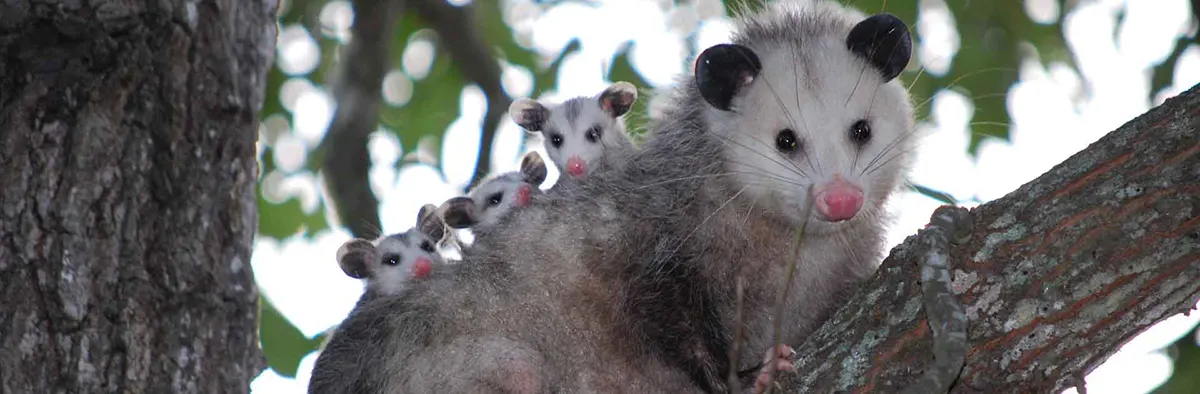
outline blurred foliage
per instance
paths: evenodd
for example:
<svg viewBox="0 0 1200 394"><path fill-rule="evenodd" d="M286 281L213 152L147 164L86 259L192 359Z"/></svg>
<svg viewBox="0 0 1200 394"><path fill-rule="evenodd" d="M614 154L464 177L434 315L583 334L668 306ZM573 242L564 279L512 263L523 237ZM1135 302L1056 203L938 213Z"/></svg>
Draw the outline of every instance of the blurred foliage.
<svg viewBox="0 0 1200 394"><path fill-rule="evenodd" d="M1171 345L1166 349L1173 360L1173 372L1169 379L1151 393L1156 394L1187 394L1200 393L1200 325L1198 325Z"/></svg>
<svg viewBox="0 0 1200 394"><path fill-rule="evenodd" d="M264 297L260 296L259 301L260 310L259 319L260 324L259 335L261 346L271 368L281 375L288 377L296 377L299 363L302 358L311 352L318 349L326 335L322 334L312 339L305 337L301 331L296 328Z"/></svg>
<svg viewBox="0 0 1200 394"><path fill-rule="evenodd" d="M932 97L944 88L963 92L975 105L970 125L972 137L968 151L974 153L983 138L1007 139L1010 120L1004 97L1017 78L1021 60L1033 55L1042 64L1059 61L1074 68L1074 60L1064 40L1061 23L1076 1L1058 0L1060 11L1058 20L1050 24L1036 24L1026 15L1023 2L1006 0L944 0L953 17L961 45L944 75L936 75L921 67L916 55L922 36L916 25L922 8L935 2L912 0L849 0L849 4L869 13L890 12L908 23L915 41L914 60L901 79L909 84L919 120L930 115ZM434 141L434 152L443 133L459 115L459 96L468 82L446 51L439 47L437 36L413 13L401 17L392 37L393 69L402 69L402 56L415 40L432 41L435 55L428 73L419 79L405 73L411 84L411 99L397 105L382 102L380 126L397 136L405 155L414 152L423 141ZM321 53L318 67L304 75L288 76L277 66L269 71L261 118L283 117L290 128L295 117L282 105L280 89L289 78L307 78L317 89L329 90L330 77L340 61L354 61L339 58L341 41L321 26L320 15L331 0L283 0L278 18L281 27L304 26L312 35ZM476 22L491 49L508 64L531 71L534 79L533 96L556 88L562 59L581 48L578 38L571 40L557 55L545 56L519 44L512 28L504 20L503 0L474 0ZM322 200L312 212L304 211L298 198L291 197L277 203L265 200L261 182L276 171L274 135L288 130L270 130L260 141L264 146L259 176L258 203L260 236L279 239L299 234L308 237L331 226L326 219L327 204ZM271 367L286 377L294 375L300 359L319 345L321 338L306 338L262 298L261 339ZM654 91L629 60L632 41L614 53L607 76L610 81L623 80L634 84L642 94ZM1185 46L1194 39L1179 39L1170 58L1153 71L1152 95L1170 83L1176 61ZM631 132L639 138L646 128L648 97L641 96L626 119ZM1177 370L1200 371L1200 350L1178 345ZM728 14L747 12L761 7L762 0L722 0ZM1173 392L1196 392L1196 373L1167 382ZM306 163L297 172L315 174L322 152L314 152L316 143L308 147ZM943 203L955 203L953 196L921 185L912 185L912 189ZM562 0L533 2L542 11L566 2L593 4L591 0ZM697 0L674 0L674 6L689 6ZM695 41L694 32L685 38L689 44ZM689 47L687 63L695 53ZM407 158L390 165L401 166Z"/></svg>

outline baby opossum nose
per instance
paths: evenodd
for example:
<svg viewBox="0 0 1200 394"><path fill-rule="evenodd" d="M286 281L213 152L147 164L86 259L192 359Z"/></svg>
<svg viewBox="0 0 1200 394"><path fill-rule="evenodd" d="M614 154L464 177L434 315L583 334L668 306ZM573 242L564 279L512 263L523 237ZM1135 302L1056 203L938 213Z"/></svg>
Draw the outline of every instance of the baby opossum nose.
<svg viewBox="0 0 1200 394"><path fill-rule="evenodd" d="M417 279L423 278L429 275L432 269L432 264L431 260L425 257L419 257L415 262L413 268L413 277Z"/></svg>
<svg viewBox="0 0 1200 394"><path fill-rule="evenodd" d="M578 177L583 176L585 172L585 165L584 161L577 156L574 156L567 160L567 171L570 175Z"/></svg>
<svg viewBox="0 0 1200 394"><path fill-rule="evenodd" d="M522 207L527 205L531 202L532 190L532 186L527 184L523 184L518 187L517 191L517 195L514 202L515 206Z"/></svg>
<svg viewBox="0 0 1200 394"><path fill-rule="evenodd" d="M841 178L836 179L819 187L816 192L816 208L819 214L832 223L853 218L861 208L863 204L863 194L861 188Z"/></svg>

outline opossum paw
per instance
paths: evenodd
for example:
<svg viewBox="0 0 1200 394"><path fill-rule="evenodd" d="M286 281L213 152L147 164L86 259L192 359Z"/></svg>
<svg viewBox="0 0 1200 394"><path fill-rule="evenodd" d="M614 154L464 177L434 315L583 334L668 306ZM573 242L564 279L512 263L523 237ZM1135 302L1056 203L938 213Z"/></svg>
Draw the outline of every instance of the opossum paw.
<svg viewBox="0 0 1200 394"><path fill-rule="evenodd" d="M766 352L762 369L755 380L754 394L759 394L765 392L768 386L772 383L770 374L772 367L776 372L776 378L785 372L794 372L795 368L793 364L796 354L794 350L788 345L781 344Z"/></svg>

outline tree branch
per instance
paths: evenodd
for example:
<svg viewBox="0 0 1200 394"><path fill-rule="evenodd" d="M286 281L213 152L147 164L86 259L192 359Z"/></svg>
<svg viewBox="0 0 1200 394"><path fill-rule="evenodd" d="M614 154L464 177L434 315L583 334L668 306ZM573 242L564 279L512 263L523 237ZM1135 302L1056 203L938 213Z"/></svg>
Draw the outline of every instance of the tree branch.
<svg viewBox="0 0 1200 394"><path fill-rule="evenodd" d="M423 20L433 28L443 43L442 47L448 51L465 77L480 87L487 99L487 110L483 122L478 156L474 172L468 185L468 189L478 184L489 173L491 150L498 127L512 100L504 91L501 84L501 69L487 41L477 28L477 22L473 15L474 9L472 4L458 7L452 5L443 0L413 0L411 3Z"/></svg>
<svg viewBox="0 0 1200 394"><path fill-rule="evenodd" d="M378 201L371 189L368 175L371 163L368 148L368 136L378 127L381 85L391 57L389 38L401 6L400 0L354 0L355 18L350 41L339 64L338 78L334 83L333 98L337 105L330 127L319 149L323 153L322 166L327 187L341 221L355 237L371 239L379 235L381 224L378 211Z"/></svg>
<svg viewBox="0 0 1200 394"><path fill-rule="evenodd" d="M1200 162L1200 84L1131 121L1013 193L971 210L972 231L949 248L953 296L964 306L969 324L965 363L951 392L988 392L1018 384L1023 392L1056 392L1082 384L1083 377L1115 352L1119 346L1150 326L1180 312L1190 312L1200 298ZM935 364L931 332L923 310L919 262L931 254L928 228L895 248L875 275L830 320L798 347L797 372L783 382L787 392L894 392L913 385Z"/></svg>

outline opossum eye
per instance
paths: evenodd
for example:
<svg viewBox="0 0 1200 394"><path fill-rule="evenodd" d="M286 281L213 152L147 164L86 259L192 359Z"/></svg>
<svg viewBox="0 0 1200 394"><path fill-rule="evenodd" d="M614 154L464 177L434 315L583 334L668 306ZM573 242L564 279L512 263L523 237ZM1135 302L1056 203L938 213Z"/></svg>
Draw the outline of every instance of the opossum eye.
<svg viewBox="0 0 1200 394"><path fill-rule="evenodd" d="M428 253L434 253L434 248L432 244L428 241L423 241L420 246L421 250L422 250Z"/></svg>
<svg viewBox="0 0 1200 394"><path fill-rule="evenodd" d="M394 266L399 265L400 261L400 256L396 254L390 254L384 256L381 261L381 264L390 266Z"/></svg>
<svg viewBox="0 0 1200 394"><path fill-rule="evenodd" d="M871 139L871 132L870 127L866 120L859 120L850 127L850 137L853 142L860 146L864 145Z"/></svg>
<svg viewBox="0 0 1200 394"><path fill-rule="evenodd" d="M799 148L798 140L793 130L789 129L783 129L777 135L776 140L776 146L779 151L787 153L791 153L797 151Z"/></svg>
<svg viewBox="0 0 1200 394"><path fill-rule="evenodd" d="M599 125L594 125L586 131L586 137L588 141L593 143L597 142L600 138L601 128Z"/></svg>
<svg viewBox="0 0 1200 394"><path fill-rule="evenodd" d="M488 201L489 205L497 205L501 202L503 197L503 193L501 192L496 192L488 197Z"/></svg>
<svg viewBox="0 0 1200 394"><path fill-rule="evenodd" d="M551 135L550 140L551 144L556 148L560 148L563 143L563 137L560 133L555 133Z"/></svg>

